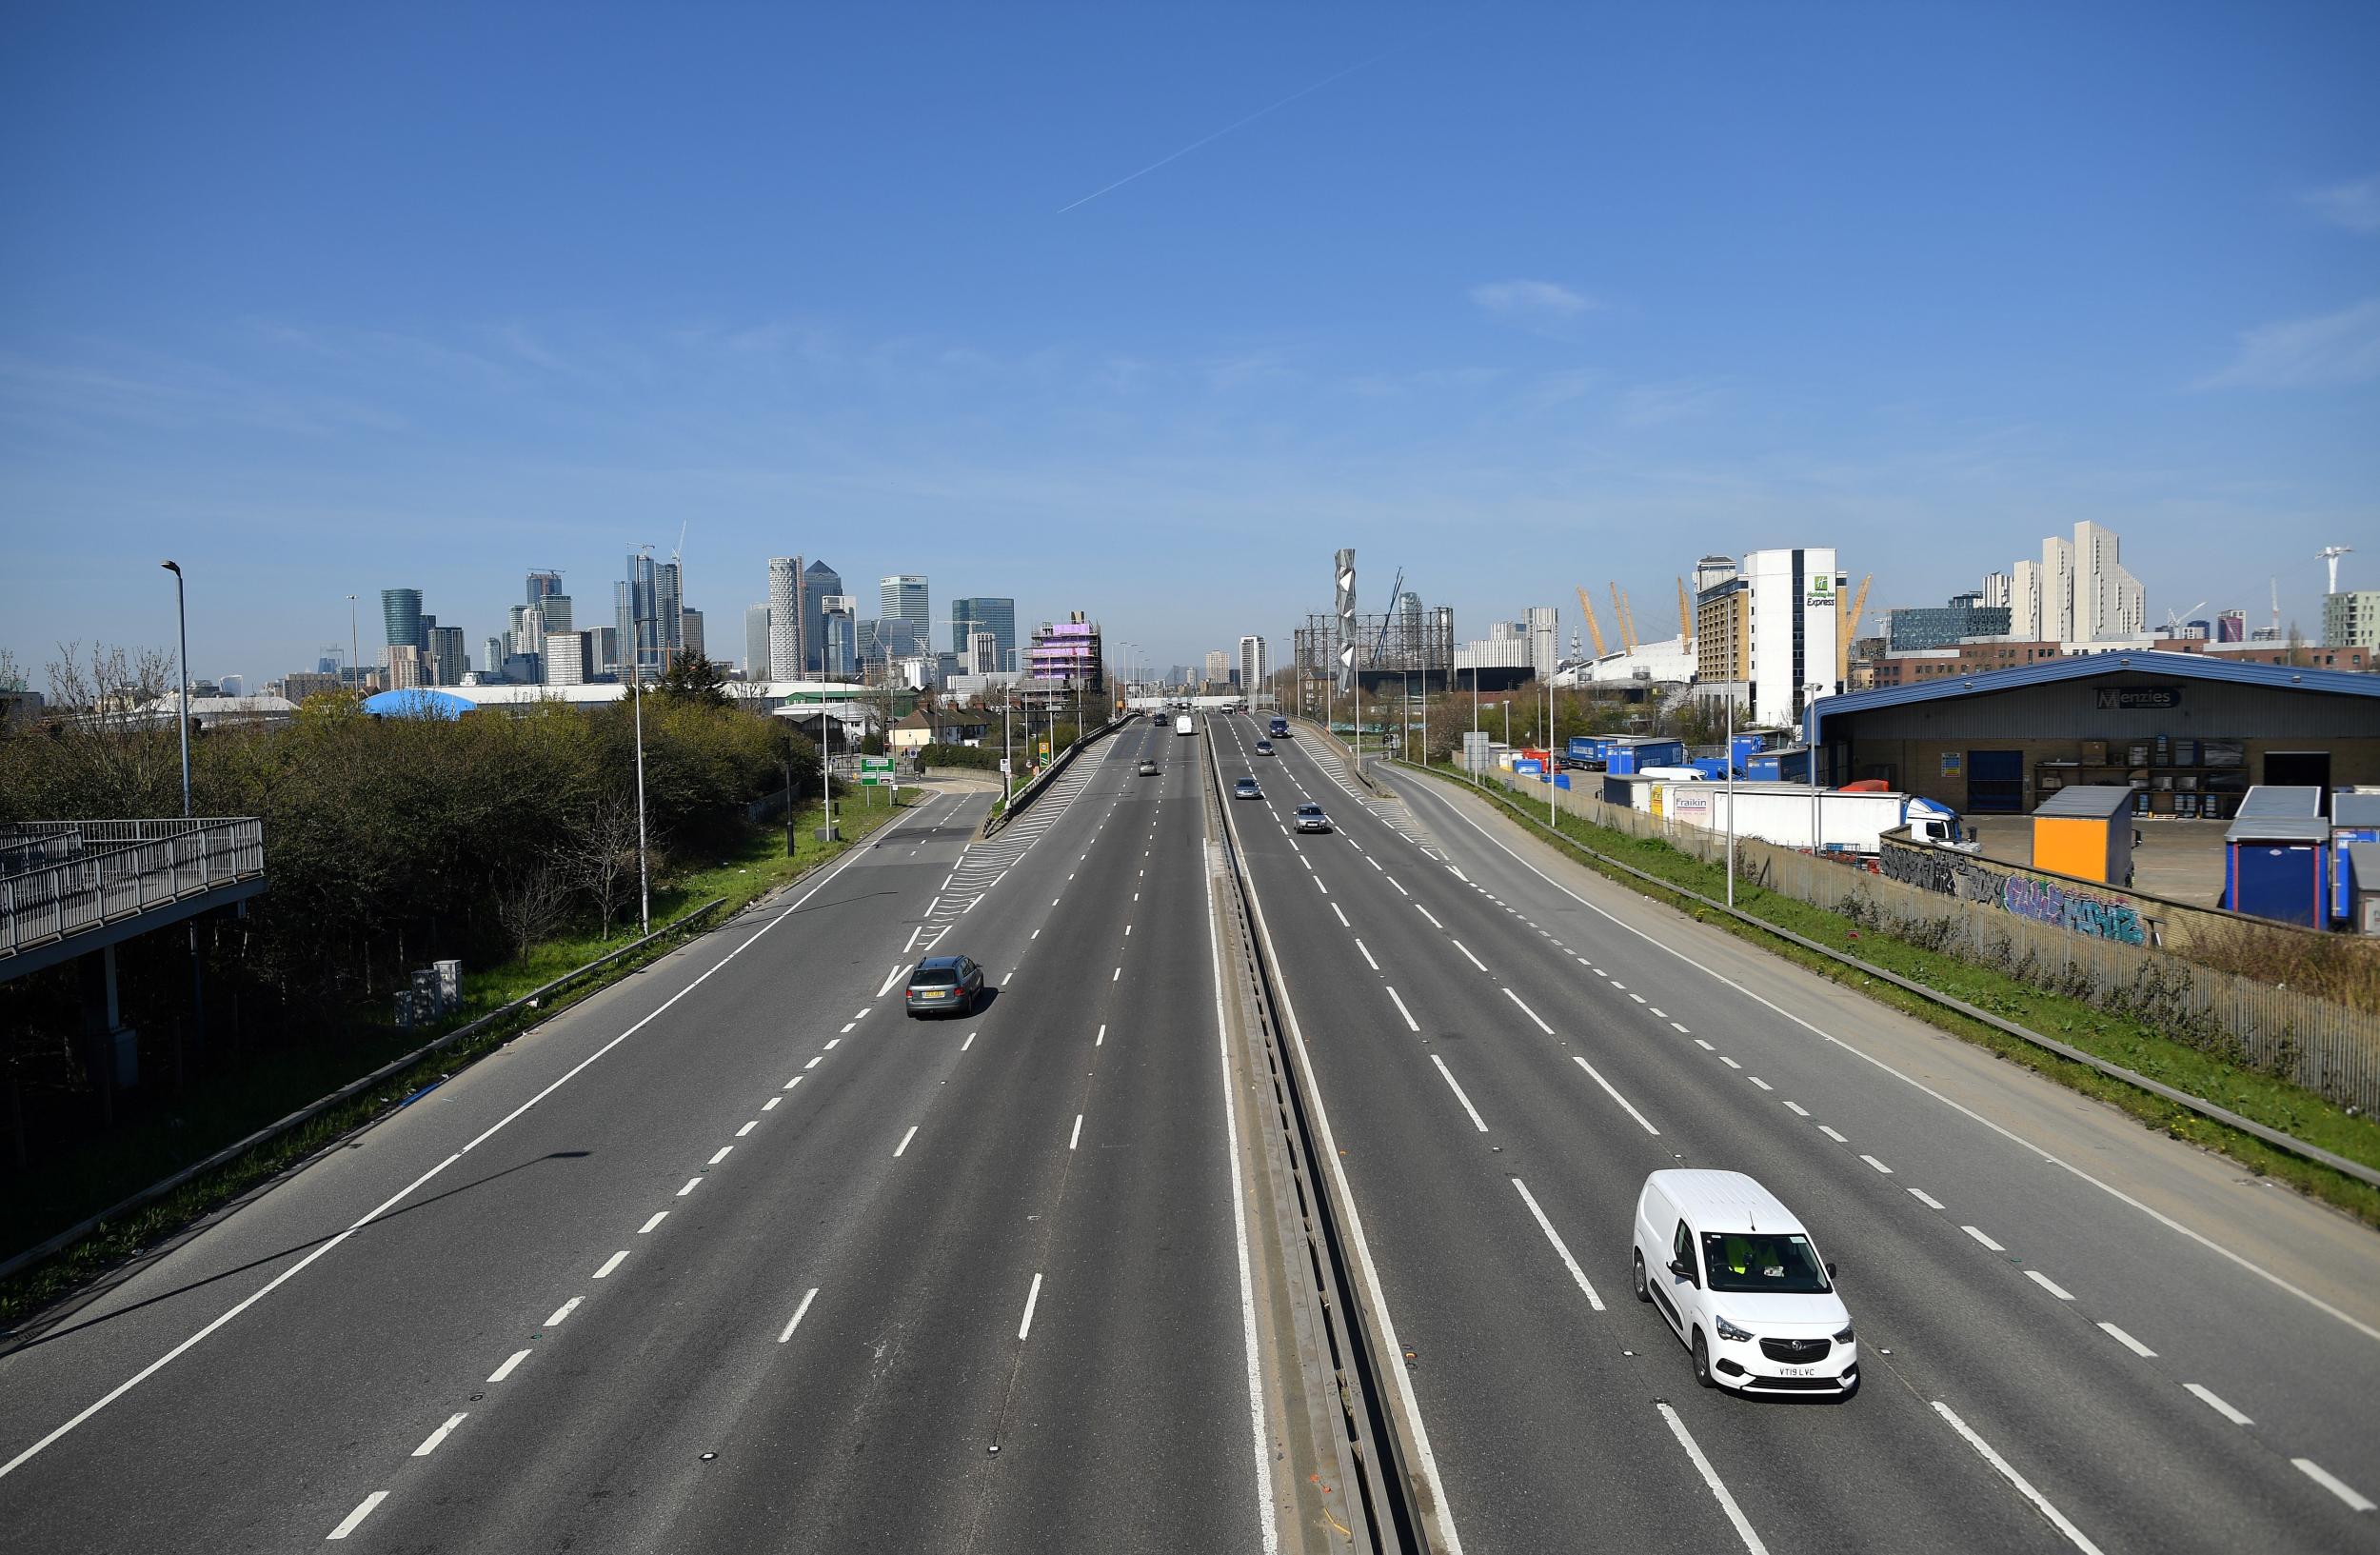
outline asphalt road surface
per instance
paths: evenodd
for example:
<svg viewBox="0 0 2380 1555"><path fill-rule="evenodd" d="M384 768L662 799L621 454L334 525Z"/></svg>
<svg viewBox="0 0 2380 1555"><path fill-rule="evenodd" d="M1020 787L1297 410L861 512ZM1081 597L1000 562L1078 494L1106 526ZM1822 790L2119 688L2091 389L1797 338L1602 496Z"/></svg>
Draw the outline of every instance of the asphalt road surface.
<svg viewBox="0 0 2380 1555"><path fill-rule="evenodd" d="M1634 1546L1706 1550L2347 1551L2380 1545L2380 1237L2236 1168L1591 875L1433 777L1386 773L1394 802L1361 796L1311 729L1259 757L1254 724L1233 718L1214 726L1225 782L1254 773L1265 797L1229 807L1428 1439L1428 1465L1461 1548L1470 1552ZM1862 1388L1837 1404L1751 1400L1696 1388L1680 1343L1629 1286L1630 1215L1645 1174L1679 1165L1746 1170L1794 1207L1833 1260L1862 1343ZM1309 798L1326 805L1335 833L1293 836L1291 811Z"/></svg>
<svg viewBox="0 0 2380 1555"><path fill-rule="evenodd" d="M565 1013L154 1257L112 1287L12 1339L0 1361L0 1542L10 1552L291 1549L333 1541L401 1550L1244 1550L1270 1536L1259 1384L1229 1148L1196 745L1142 723L1094 748L1021 822L970 847L986 796L937 797L806 885ZM900 974L929 949L982 961L994 994L977 1017L926 1024L903 1018ZM1165 764L1155 779L1135 774L1144 748Z"/></svg>

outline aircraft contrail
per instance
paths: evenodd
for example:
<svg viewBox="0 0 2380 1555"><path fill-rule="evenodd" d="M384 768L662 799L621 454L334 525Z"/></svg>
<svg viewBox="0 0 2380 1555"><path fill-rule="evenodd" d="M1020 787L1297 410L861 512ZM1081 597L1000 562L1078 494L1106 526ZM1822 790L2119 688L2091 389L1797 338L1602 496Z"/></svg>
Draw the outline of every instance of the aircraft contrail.
<svg viewBox="0 0 2380 1555"><path fill-rule="evenodd" d="M1191 143L1157 161L1060 209L1057 214L1063 214L1113 191L1346 76L1378 62L1409 45L1409 40L1333 73Z"/></svg>

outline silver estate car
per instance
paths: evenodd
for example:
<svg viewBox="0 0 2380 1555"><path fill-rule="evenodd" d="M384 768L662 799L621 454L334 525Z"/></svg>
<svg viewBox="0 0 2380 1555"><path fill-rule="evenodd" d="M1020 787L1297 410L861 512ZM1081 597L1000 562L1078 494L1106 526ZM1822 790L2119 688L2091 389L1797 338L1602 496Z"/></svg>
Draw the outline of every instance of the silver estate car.
<svg viewBox="0 0 2380 1555"><path fill-rule="evenodd" d="M912 971L904 989L904 1008L911 1017L950 1013L972 1014L983 993L984 980L981 966L964 955L924 957Z"/></svg>
<svg viewBox="0 0 2380 1555"><path fill-rule="evenodd" d="M1333 829L1331 822L1319 804L1309 802L1299 806L1294 815L1295 828L1300 832L1329 832Z"/></svg>

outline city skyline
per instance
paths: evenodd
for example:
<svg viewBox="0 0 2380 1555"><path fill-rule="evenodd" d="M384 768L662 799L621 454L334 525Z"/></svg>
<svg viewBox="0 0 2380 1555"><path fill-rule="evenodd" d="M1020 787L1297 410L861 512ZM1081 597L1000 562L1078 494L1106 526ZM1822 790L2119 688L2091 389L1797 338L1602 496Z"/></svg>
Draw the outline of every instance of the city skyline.
<svg viewBox="0 0 2380 1555"><path fill-rule="evenodd" d="M0 488L16 563L0 581L0 644L37 667L60 641L166 642L169 602L129 580L165 555L188 567L193 665L256 677L314 663L348 594L416 586L475 644L500 623L524 567L562 568L584 627L607 614L617 556L687 534L688 597L724 621L755 600L768 555L827 553L856 592L898 569L1018 599L1019 627L1090 607L1166 662L1258 623L1273 637L1327 599L1329 551L1352 544L1367 556L1367 610L1401 567L1471 632L1550 568L1542 599L1616 577L1643 592L1700 553L1826 543L1846 558L1885 557L1876 604L1934 605L2081 521L2118 531L2149 600L2267 614L2267 579L2309 635L2322 620L2319 550L2371 529L2380 477L2380 169L2358 64L2380 48L2380 14L2339 7L2291 25L2118 6L2083 17L1739 13L1716 30L1681 15L1520 11L1510 29L1402 13L1282 16L1258 53L1231 17L1127 15L1086 32L1048 15L955 21L936 50L891 70L883 18L680 18L670 33L721 73L656 82L651 117L617 124L535 71L547 39L502 16L390 33L365 70L341 18L309 15L260 37L175 15L126 37L95 16L50 14L0 121L44 158L15 169L19 240L0 248ZM1052 110L976 124L955 152L935 106L967 99L987 74ZM796 45L867 63L813 93L770 94L764 65ZM1140 178L1131 169L1384 50L1378 60ZM858 123L889 131L789 174L777 151ZM389 84L412 71L447 81L446 110L427 116ZM634 154L684 175L624 188L594 173ZM442 159L448 112L469 116L489 155ZM590 70L636 70L636 47L591 29ZM750 99L748 133L711 135L704 103ZM1176 62L1156 81L1096 67L1152 56ZM2152 16L2163 47L2144 69L2135 39ZM362 202L319 208L326 175ZM530 220L513 196L551 189Z"/></svg>

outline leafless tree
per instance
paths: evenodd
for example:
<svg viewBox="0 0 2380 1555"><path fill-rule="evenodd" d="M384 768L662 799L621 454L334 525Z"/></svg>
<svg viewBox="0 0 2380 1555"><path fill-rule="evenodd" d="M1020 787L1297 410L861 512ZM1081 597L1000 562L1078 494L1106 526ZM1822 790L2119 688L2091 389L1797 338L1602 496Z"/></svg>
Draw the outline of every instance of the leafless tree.
<svg viewBox="0 0 2380 1555"><path fill-rule="evenodd" d="M605 940L609 939L615 919L626 905L626 897L634 889L637 867L637 824L634 804L624 795L606 794L590 803L572 823L567 862L571 883L587 894L599 910Z"/></svg>
<svg viewBox="0 0 2380 1555"><path fill-rule="evenodd" d="M569 903L569 887L560 869L544 862L507 875L496 884L495 909L499 923L520 959L526 962L529 947L548 935L562 923Z"/></svg>

